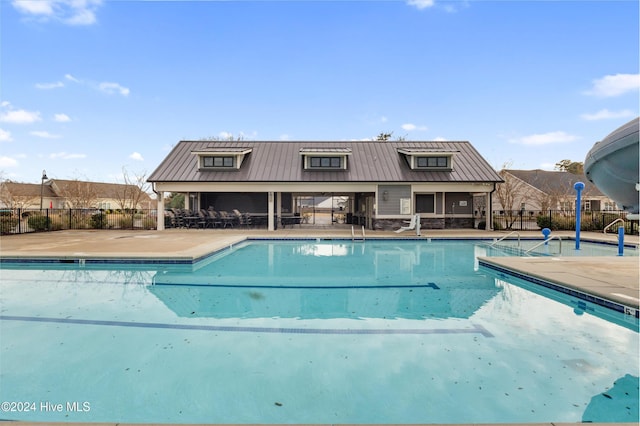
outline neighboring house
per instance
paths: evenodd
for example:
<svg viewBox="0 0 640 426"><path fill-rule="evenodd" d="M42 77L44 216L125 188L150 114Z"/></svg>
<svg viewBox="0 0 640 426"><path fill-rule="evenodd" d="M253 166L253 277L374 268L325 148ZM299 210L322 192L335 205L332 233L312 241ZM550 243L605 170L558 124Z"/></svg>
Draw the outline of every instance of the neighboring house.
<svg viewBox="0 0 640 426"><path fill-rule="evenodd" d="M145 192L135 185L131 185L82 181L76 180L65 180L51 179L39 184L16 183L8 181L0 183L0 202L3 208L39 209L42 201L42 208L89 208L112 209L129 209L134 207L138 209L150 209L155 207L155 201Z"/></svg>
<svg viewBox="0 0 640 426"><path fill-rule="evenodd" d="M0 182L0 205L2 208L21 209L31 209L40 208L42 202L42 208L48 208L60 204L58 195L52 190L51 186L46 184L37 184L19 183L8 181Z"/></svg>
<svg viewBox="0 0 640 426"><path fill-rule="evenodd" d="M583 175L578 175L567 172L536 170L505 170L499 172L505 181L497 185L496 192L493 198L492 210L498 214L508 211L523 211L530 215L536 215L542 212L552 210L574 211L577 194L573 185L577 182L583 182L585 186L581 194L582 210L589 211L607 211L618 210L616 203L601 192Z"/></svg>
<svg viewBox="0 0 640 426"><path fill-rule="evenodd" d="M278 218L300 213L311 197L336 197L342 208L346 223L362 225L369 229L396 229L414 214L420 213L422 228L471 228L475 226L474 199L481 198L484 205L491 205L491 193L501 178L469 142L350 141L319 142L315 141L180 141L148 179L158 196L158 211L164 210L164 193L185 193L185 207L192 210L207 209L230 211L234 210L266 216L269 230L276 229ZM158 221L159 230L164 224Z"/></svg>

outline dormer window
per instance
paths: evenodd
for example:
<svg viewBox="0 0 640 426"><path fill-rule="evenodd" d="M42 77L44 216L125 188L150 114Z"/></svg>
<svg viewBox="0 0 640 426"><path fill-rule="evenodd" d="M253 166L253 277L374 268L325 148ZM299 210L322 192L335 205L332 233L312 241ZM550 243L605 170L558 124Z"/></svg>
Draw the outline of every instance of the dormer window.
<svg viewBox="0 0 640 426"><path fill-rule="evenodd" d="M412 148L399 148L398 152L404 155L410 168L414 170L432 170L449 171L453 169L453 159L456 152L433 149L429 150Z"/></svg>
<svg viewBox="0 0 640 426"><path fill-rule="evenodd" d="M219 170L217 169L235 170L239 169L246 155L252 152L252 148L212 147L196 151L191 151L192 154L197 155L198 161L198 169L203 170Z"/></svg>
<svg viewBox="0 0 640 426"><path fill-rule="evenodd" d="M303 158L303 165L305 170L347 170L347 159L350 154L351 156L351 149L347 148L303 148L299 150Z"/></svg>
<svg viewBox="0 0 640 426"><path fill-rule="evenodd" d="M234 163L235 157L231 156L200 156L202 162L201 166L202 168L213 167L230 167L228 168L234 167Z"/></svg>
<svg viewBox="0 0 640 426"><path fill-rule="evenodd" d="M415 156L415 164L416 168L449 168L450 161L450 157L444 156Z"/></svg>

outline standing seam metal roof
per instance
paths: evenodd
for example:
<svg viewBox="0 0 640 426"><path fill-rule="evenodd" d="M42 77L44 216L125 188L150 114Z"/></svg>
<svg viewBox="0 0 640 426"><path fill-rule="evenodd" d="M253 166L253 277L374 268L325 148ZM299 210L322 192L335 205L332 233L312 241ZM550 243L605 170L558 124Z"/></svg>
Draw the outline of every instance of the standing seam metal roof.
<svg viewBox="0 0 640 426"><path fill-rule="evenodd" d="M343 142L297 141L180 141L147 180L151 182L330 182L379 182L383 183L406 182L502 182L501 177L497 173L468 141L400 141L396 142L382 141L347 141ZM196 155L191 152L211 150L217 146L227 149L251 149L251 153L246 155L240 169L228 170L199 170ZM339 148L352 151L347 157L348 165L347 170L303 170L302 148L307 149L334 149ZM443 151L454 152L453 170L445 171L412 170L398 149L428 151Z"/></svg>

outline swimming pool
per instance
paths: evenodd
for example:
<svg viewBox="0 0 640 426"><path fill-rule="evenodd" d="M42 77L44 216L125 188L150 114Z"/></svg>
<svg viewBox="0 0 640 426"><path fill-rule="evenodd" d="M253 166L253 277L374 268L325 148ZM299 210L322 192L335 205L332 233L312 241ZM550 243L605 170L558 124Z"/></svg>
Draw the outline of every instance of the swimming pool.
<svg viewBox="0 0 640 426"><path fill-rule="evenodd" d="M483 242L457 241L277 241L261 241L238 245L192 265L144 264L3 264L1 285L0 400L13 403L1 412L4 419L42 421L221 423L470 423L610 421L637 421L638 327L637 319L478 266L477 255L505 255Z"/></svg>

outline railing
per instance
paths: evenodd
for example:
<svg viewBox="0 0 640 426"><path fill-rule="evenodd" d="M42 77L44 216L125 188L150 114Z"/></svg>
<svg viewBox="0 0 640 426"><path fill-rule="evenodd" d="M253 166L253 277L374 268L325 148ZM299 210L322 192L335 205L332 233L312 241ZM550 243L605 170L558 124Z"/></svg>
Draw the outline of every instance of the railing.
<svg viewBox="0 0 640 426"><path fill-rule="evenodd" d="M356 237L355 234L354 226L352 226L351 229L352 238L352 242L355 241L362 241L364 242L366 238L365 233L365 228L366 227L362 226L362 236L360 237Z"/></svg>
<svg viewBox="0 0 640 426"><path fill-rule="evenodd" d="M562 240L561 236L557 235L553 235L555 236L550 236L550 237L537 244L525 251L525 254L529 254L530 252L544 244L546 244L550 241L556 238L559 242L559 254L563 253L562 252Z"/></svg>
<svg viewBox="0 0 640 426"><path fill-rule="evenodd" d="M608 229L618 222L622 222L624 226L625 221L623 219L619 218L609 224L604 228L603 233L606 234Z"/></svg>
<svg viewBox="0 0 640 426"><path fill-rule="evenodd" d="M492 247L498 243L504 240L510 236L516 234L517 234L518 238L518 247L520 247L520 233L517 231L512 231L506 235L490 244L490 247Z"/></svg>
<svg viewBox="0 0 640 426"><path fill-rule="evenodd" d="M546 228L553 230L575 230L576 222L575 210L545 210L541 211L519 210L493 210L493 229L498 230L525 230L534 231ZM622 219L625 223L625 234L630 235L638 235L638 222L631 220L627 220L629 213L625 211L581 211L581 230L599 232L608 224L617 219Z"/></svg>
<svg viewBox="0 0 640 426"><path fill-rule="evenodd" d="M157 229L157 215L156 210L143 209L129 210L74 209L0 209L0 231L2 235L63 230L106 229L121 229L125 230L142 229Z"/></svg>

